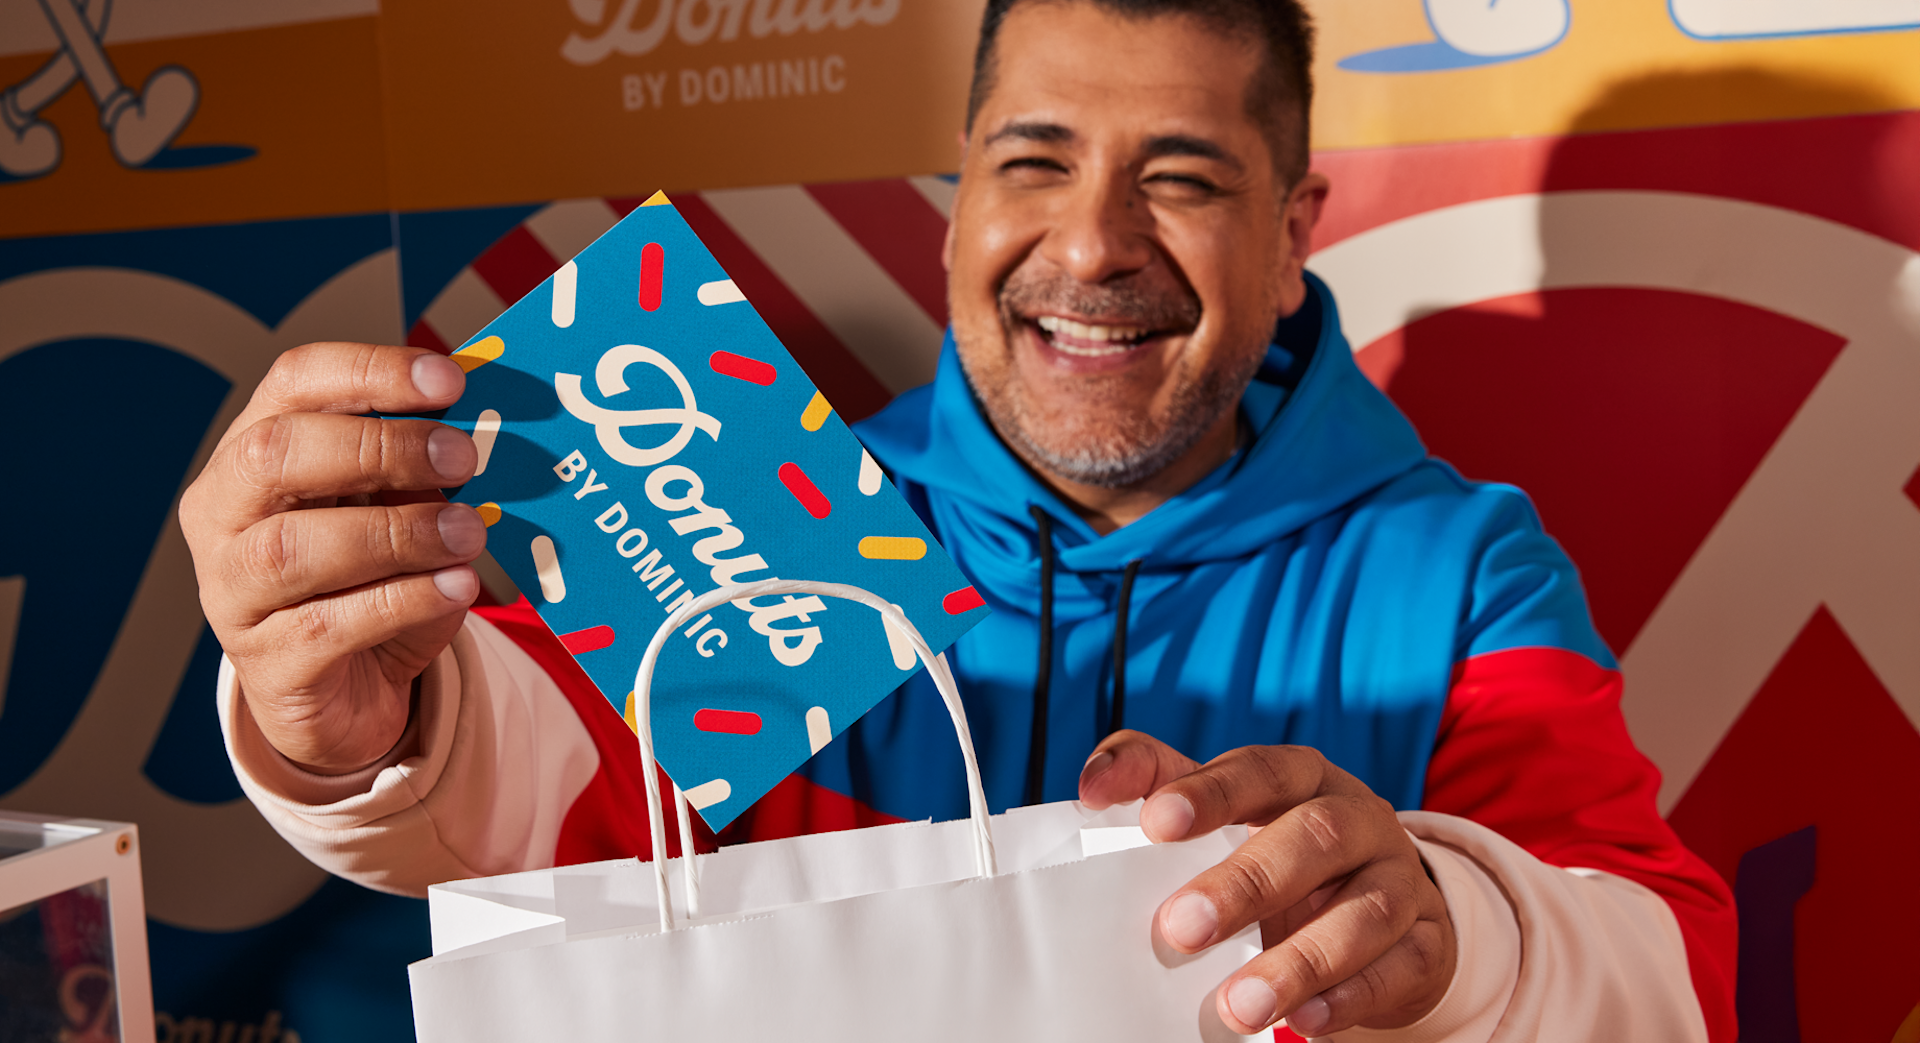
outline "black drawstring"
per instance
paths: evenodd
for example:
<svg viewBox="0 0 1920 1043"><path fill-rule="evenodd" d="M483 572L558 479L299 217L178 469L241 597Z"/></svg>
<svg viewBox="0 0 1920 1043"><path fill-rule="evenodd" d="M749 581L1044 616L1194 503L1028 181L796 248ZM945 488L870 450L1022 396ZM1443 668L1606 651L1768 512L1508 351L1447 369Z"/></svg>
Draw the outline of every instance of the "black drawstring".
<svg viewBox="0 0 1920 1043"><path fill-rule="evenodd" d="M1039 505L1030 505L1030 513L1037 525L1036 540L1040 567L1039 645L1034 694L1032 727L1024 804L1035 805L1043 802L1052 647L1054 554L1051 538L1051 519Z"/></svg>
<svg viewBox="0 0 1920 1043"><path fill-rule="evenodd" d="M1052 518L1038 505L1030 505L1029 512L1036 524L1036 546L1040 568L1039 643L1034 691L1032 724L1024 804L1035 805L1044 802L1044 789L1052 657L1055 553L1051 538ZM1118 594L1113 652L1113 691L1107 735L1124 728L1126 689L1127 630L1129 625L1131 592L1142 561L1136 559L1125 566Z"/></svg>
<svg viewBox="0 0 1920 1043"><path fill-rule="evenodd" d="M1142 561L1136 559L1125 565L1117 601L1115 632L1113 642L1113 689L1109 725L1106 734L1111 735L1124 727L1126 688L1125 676L1127 631L1129 622L1131 590Z"/></svg>

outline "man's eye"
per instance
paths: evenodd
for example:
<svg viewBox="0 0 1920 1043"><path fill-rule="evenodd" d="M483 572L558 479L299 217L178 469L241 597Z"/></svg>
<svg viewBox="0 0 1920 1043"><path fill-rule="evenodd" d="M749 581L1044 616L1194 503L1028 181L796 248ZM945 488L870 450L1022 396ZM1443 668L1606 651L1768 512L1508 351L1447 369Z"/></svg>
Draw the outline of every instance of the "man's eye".
<svg viewBox="0 0 1920 1043"><path fill-rule="evenodd" d="M1020 157L1003 162L1000 167L1001 173L1054 172L1065 172L1064 165L1055 160L1043 157Z"/></svg>
<svg viewBox="0 0 1920 1043"><path fill-rule="evenodd" d="M1164 186L1175 191L1205 195L1213 195L1219 192L1219 187L1209 180L1193 175L1162 173L1151 176L1147 180L1150 186Z"/></svg>

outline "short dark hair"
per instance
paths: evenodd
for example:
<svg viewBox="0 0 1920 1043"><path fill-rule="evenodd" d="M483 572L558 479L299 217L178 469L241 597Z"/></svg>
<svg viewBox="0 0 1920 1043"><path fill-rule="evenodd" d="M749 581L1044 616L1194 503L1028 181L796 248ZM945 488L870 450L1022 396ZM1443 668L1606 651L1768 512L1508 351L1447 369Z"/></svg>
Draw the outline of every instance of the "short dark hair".
<svg viewBox="0 0 1920 1043"><path fill-rule="evenodd" d="M1277 170L1289 188L1307 173L1309 158L1309 133L1312 86L1313 25L1300 0L988 0L976 49L966 122L968 133L994 84L997 35L1008 13L1024 2L1086 2L1125 18L1142 20L1171 15L1195 17L1228 37L1259 41L1266 57L1248 90L1247 113L1265 128Z"/></svg>

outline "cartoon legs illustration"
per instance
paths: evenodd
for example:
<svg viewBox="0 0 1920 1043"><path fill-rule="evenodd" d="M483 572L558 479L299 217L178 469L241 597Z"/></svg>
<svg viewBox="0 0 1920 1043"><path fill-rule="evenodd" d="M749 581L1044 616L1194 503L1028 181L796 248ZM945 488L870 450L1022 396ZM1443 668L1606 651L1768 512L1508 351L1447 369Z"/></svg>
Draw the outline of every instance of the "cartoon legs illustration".
<svg viewBox="0 0 1920 1043"><path fill-rule="evenodd" d="M1571 14L1568 0L1447 0L1426 0L1425 7L1429 22L1439 39L1460 52L1479 57L1502 58L1523 56L1547 49L1559 41L1567 32Z"/></svg>
<svg viewBox="0 0 1920 1043"><path fill-rule="evenodd" d="M1568 33L1572 16L1570 0L1423 0L1423 6L1435 40L1388 47L1341 58L1338 67L1351 71L1374 73L1400 73L1462 68L1524 58L1554 47Z"/></svg>
<svg viewBox="0 0 1920 1043"><path fill-rule="evenodd" d="M162 151L187 124L198 105L198 85L188 71L171 65L153 72L138 95L124 85L101 47L111 0L38 0L61 43L61 51L31 77L0 94L0 171L17 178L36 177L57 168L61 158L61 139L55 128L37 118L37 113L82 78L94 100L116 158L127 167L142 167Z"/></svg>

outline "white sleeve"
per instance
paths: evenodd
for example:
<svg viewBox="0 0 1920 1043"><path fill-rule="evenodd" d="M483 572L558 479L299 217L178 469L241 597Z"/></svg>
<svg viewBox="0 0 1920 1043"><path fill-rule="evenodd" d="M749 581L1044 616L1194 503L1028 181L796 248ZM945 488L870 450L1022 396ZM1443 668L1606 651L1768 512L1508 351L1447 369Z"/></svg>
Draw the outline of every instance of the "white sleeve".
<svg viewBox="0 0 1920 1043"><path fill-rule="evenodd" d="M1459 817L1427 812L1402 812L1401 823L1413 836L1445 898L1453 921L1459 954L1454 980L1438 1006L1416 1024L1397 1030L1352 1029L1330 1037L1344 1043L1500 1043L1634 1040L1638 1043L1705 1042L1708 1030L1691 982L1683 938L1676 919L1663 899L1642 885L1602 871L1551 867L1488 828Z"/></svg>
<svg viewBox="0 0 1920 1043"><path fill-rule="evenodd" d="M599 753L567 698L540 666L486 620L470 614L452 643L422 674L418 706L396 750L418 750L411 756L394 755L350 776L325 776L306 771L272 748L257 727L229 662L222 661L216 695L228 753L243 790L279 834L312 862L331 872L377 890L419 896L433 883L551 866L565 814L599 769Z"/></svg>

